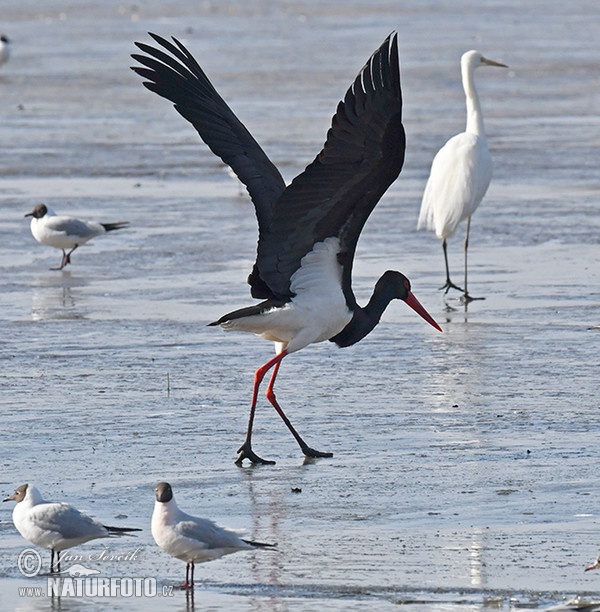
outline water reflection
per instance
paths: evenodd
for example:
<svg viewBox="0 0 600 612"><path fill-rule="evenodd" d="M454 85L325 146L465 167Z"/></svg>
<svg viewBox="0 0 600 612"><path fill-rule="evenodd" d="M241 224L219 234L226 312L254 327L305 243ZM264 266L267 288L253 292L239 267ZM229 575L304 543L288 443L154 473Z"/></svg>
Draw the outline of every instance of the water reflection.
<svg viewBox="0 0 600 612"><path fill-rule="evenodd" d="M286 505L284 489L279 489L273 493L270 499L266 500L256 491L254 477L260 472L253 467L243 472L248 475L247 481L247 490L251 509L250 513L253 520L253 534L264 533L269 533L269 542L282 542L280 521L286 514ZM262 550L253 556L252 569L255 584L264 584L272 586L280 586L283 574L283 555L281 549L275 548ZM261 597L249 597L252 604L252 609L258 612L277 612L282 609L279 597ZM264 507L265 502L269 508L267 512Z"/></svg>
<svg viewBox="0 0 600 612"><path fill-rule="evenodd" d="M61 275L51 275L45 274L34 279L32 283L32 306L31 315L33 321L52 320L67 320L84 319L87 315L81 310L81 294L76 291L77 287L85 286L86 282L83 278L74 276L68 271L62 271Z"/></svg>
<svg viewBox="0 0 600 612"><path fill-rule="evenodd" d="M481 527L476 527L473 532L469 549L469 569L471 586L476 587L483 587L486 583L485 569L486 565L483 559L485 550L484 535L484 529Z"/></svg>

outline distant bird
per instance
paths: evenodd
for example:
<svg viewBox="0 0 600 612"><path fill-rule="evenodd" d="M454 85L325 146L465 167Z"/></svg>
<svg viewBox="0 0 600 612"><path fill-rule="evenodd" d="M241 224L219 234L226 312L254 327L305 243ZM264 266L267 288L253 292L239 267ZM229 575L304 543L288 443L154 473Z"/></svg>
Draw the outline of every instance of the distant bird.
<svg viewBox="0 0 600 612"><path fill-rule="evenodd" d="M312 163L287 187L279 172L259 145L217 92L187 48L173 37L174 44L154 34L153 39L171 54L142 43L135 43L146 55L132 55L143 67L134 67L148 89L173 102L177 111L192 124L214 153L227 163L246 186L254 204L259 226L258 256L248 280L253 298L264 299L262 303L228 313L213 323L229 330L251 332L275 343L276 355L256 371L247 436L236 462L270 463L254 453L251 446L252 429L259 385L268 371L273 369L266 395L295 438L304 454L309 457L329 457L333 455L310 448L295 430L277 402L273 388L283 357L312 343L329 340L344 348L356 343L373 330L391 300L400 298L437 329L442 330L412 294L409 280L400 272L388 271L378 280L369 303L364 308L358 305L351 287L352 264L359 235L373 208L399 174L404 160L405 139L401 116L402 107L397 38L394 32L370 58L338 106L323 149Z"/></svg>
<svg viewBox="0 0 600 612"><path fill-rule="evenodd" d="M442 241L446 270L446 282L442 288L446 294L451 287L463 292L465 301L474 299L469 295L467 285L467 254L471 217L479 205L487 190L492 176L492 160L487 146L482 113L477 92L474 83L474 70L481 66L507 67L506 65L483 57L478 51L472 50L463 54L461 58L461 68L462 82L466 98L467 119L465 132L460 133L453 137L442 147L433 160L430 175L425 188L417 228L435 230L436 234ZM450 279L447 251L447 239L453 236L458 226L464 219L468 219L464 249L464 290L457 286Z"/></svg>
<svg viewBox="0 0 600 612"><path fill-rule="evenodd" d="M585 571L595 570L596 569L600 569L600 557L598 557L594 563L585 568Z"/></svg>
<svg viewBox="0 0 600 612"><path fill-rule="evenodd" d="M156 499L152 519L151 527L152 535L157 545L168 554L186 562L186 576L184 588L193 588L194 582L194 564L215 560L223 556L237 552L257 548L271 547L275 545L256 542L240 538L237 533L220 527L210 520L189 515L179 509L174 498L171 486L165 482L160 482L155 489Z"/></svg>
<svg viewBox="0 0 600 612"><path fill-rule="evenodd" d="M68 504L45 501L37 488L28 484L23 484L16 489L13 494L2 501L16 501L17 503L13 511L13 521L16 528L23 537L30 542L43 548L51 550L50 572L60 571L60 552L94 539L126 535L132 532L142 530L135 528L106 526ZM54 558L56 552L56 564Z"/></svg>
<svg viewBox="0 0 600 612"><path fill-rule="evenodd" d="M61 249L63 254L60 266L51 270L62 270L66 265L71 263L70 256L78 247L95 237L111 231L121 229L129 225L129 222L102 223L85 221L68 216L58 215L50 208L43 204L38 204L31 213L26 213L25 217L31 216L31 231L35 240L42 244L56 248ZM70 249L67 253L64 249Z"/></svg>
<svg viewBox="0 0 600 612"><path fill-rule="evenodd" d="M10 41L6 35L0 35L0 67L7 62L10 56Z"/></svg>

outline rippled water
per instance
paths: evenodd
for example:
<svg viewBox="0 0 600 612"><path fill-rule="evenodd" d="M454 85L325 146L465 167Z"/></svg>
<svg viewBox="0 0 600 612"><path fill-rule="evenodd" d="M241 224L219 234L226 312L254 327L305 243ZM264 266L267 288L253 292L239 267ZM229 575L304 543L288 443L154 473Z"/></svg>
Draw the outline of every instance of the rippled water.
<svg viewBox="0 0 600 612"><path fill-rule="evenodd" d="M597 6L595 2L328 2L191 2L87 3L23 0L3 10L2 30L13 40L13 57L0 71L1 150L0 313L2 496L24 482L35 483L48 498L68 501L103 520L145 528L140 537L106 542L115 555L142 548L132 563L90 561L105 548L100 541L72 549L105 576L156 577L160 586L183 580L184 565L155 548L149 530L155 483L170 480L181 508L278 544L277 550L235 555L198 568L195 601L176 591L168 609L477 611L551 608L576 597L585 602L600 600L600 574L582 571L600 552L598 449L599 276L598 151L600 143ZM245 280L255 254L256 226L249 200L169 104L146 91L129 68L133 43L152 31L184 39L225 97L289 180L311 161L321 145L334 108L364 62L393 28L399 31L408 149L404 171L374 212L360 240L354 276L355 292L362 303L384 269L399 268L411 278L415 293L445 329L440 335L400 304L390 306L380 326L359 345L340 351L328 343L309 348L283 362L277 397L309 443L335 457L307 463L273 411L261 400L255 431L255 451L278 462L275 467L239 468L232 462L244 435L253 370L272 355L272 346L250 336L227 334L204 325L228 310L251 303ZM464 125L464 100L458 76L458 57L471 47L510 65L510 70L480 70L477 76L495 168L493 183L471 226L470 291L487 298L465 309L436 290L443 280L442 250L432 234L415 232L420 197L434 152ZM45 577L27 580L17 571L17 556L27 545L11 524L12 503L0 505L0 591L5 609L34 610L97 608L165 609L164 600L19 597L19 586L45 586ZM60 253L35 244L23 215L41 200L61 212L104 221L130 220L131 228L97 239L74 254L71 268L54 273ZM461 235L449 245L452 268L462 267Z"/></svg>

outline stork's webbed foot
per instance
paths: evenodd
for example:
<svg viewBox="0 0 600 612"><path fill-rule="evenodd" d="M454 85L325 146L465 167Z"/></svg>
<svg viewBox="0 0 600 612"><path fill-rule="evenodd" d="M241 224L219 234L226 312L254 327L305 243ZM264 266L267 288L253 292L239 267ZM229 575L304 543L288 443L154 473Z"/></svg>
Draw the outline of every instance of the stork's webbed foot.
<svg viewBox="0 0 600 612"><path fill-rule="evenodd" d="M315 458L329 458L333 457L333 453L329 452L324 452L313 449L306 445L301 445L301 449L303 453L306 457Z"/></svg>
<svg viewBox="0 0 600 612"><path fill-rule="evenodd" d="M274 465L277 463L275 461L262 459L253 451L250 443L247 440L238 450L238 457L235 461L235 465L241 466L244 460L244 459L248 459L251 463L255 464L268 465Z"/></svg>

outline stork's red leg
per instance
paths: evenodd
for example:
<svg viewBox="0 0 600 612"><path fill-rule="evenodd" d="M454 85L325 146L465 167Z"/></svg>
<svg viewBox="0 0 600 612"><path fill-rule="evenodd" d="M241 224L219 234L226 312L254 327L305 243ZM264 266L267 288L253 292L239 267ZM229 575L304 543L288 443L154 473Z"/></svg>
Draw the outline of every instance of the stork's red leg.
<svg viewBox="0 0 600 612"><path fill-rule="evenodd" d="M327 452L323 452L313 449L307 445L295 429L277 402L274 390L274 384L282 360L276 363L276 364L266 391L266 397L275 409L286 425L298 443L305 456L314 458L319 457L332 457L334 453Z"/></svg>
<svg viewBox="0 0 600 612"><path fill-rule="evenodd" d="M269 369L276 366L275 373L277 372L281 360L287 355L287 351L283 350L262 366L255 372L252 401L246 438L244 443L238 450L239 455L235 463L240 466L244 459L249 459L252 463L267 464L275 464L275 461L265 460L256 455L252 449L251 440L253 424L259 389L261 383Z"/></svg>

